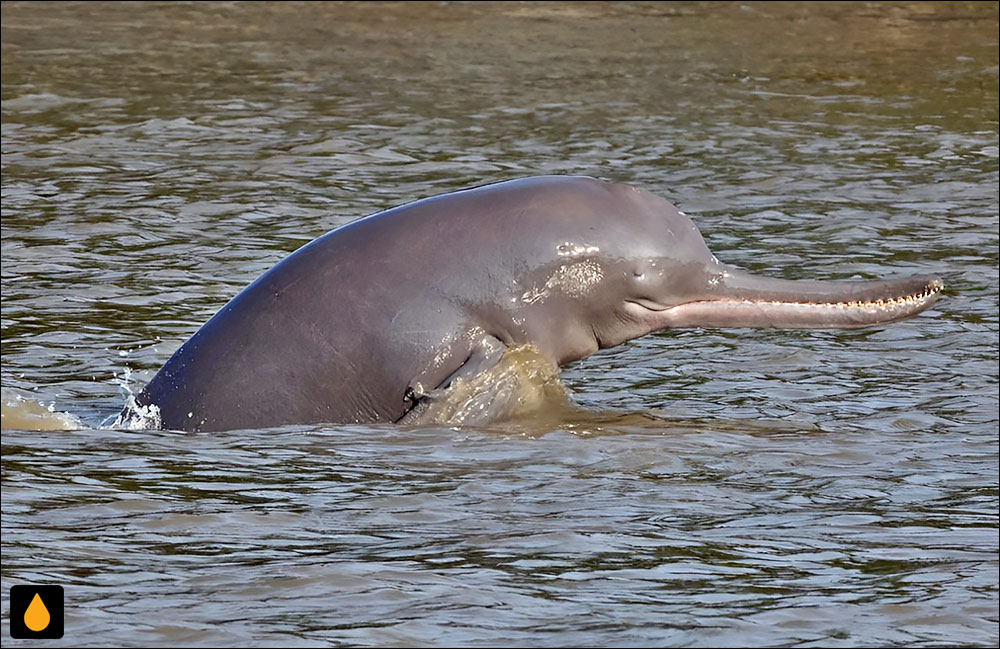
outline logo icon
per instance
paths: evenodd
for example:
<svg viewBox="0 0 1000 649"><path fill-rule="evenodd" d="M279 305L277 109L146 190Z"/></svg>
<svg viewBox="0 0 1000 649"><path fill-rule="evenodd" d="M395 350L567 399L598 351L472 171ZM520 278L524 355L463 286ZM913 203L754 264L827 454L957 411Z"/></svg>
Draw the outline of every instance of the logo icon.
<svg viewBox="0 0 1000 649"><path fill-rule="evenodd" d="M44 585L15 585L10 588L10 636L17 639L57 639L63 637L64 629L64 590L62 586Z"/></svg>

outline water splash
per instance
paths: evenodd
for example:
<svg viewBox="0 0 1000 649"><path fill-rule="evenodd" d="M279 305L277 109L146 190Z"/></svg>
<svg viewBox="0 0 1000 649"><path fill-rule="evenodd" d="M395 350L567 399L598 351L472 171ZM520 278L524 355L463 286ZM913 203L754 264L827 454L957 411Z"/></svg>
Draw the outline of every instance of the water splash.
<svg viewBox="0 0 1000 649"><path fill-rule="evenodd" d="M130 384L132 375L131 368L126 366L121 376L115 375L114 382L118 385L120 393L125 397L125 404L121 412L109 423L110 417L103 422L101 428L107 428L133 430L161 429L161 419L159 407L154 404L142 405L138 403Z"/></svg>
<svg viewBox="0 0 1000 649"><path fill-rule="evenodd" d="M502 422L508 423L529 422L534 426L542 425L546 419L561 421L576 410L559 378L558 369L535 348L529 345L516 345L507 350L495 366L470 379L457 379L447 388L432 391L427 396L424 408L417 418L407 420L407 424L480 426Z"/></svg>

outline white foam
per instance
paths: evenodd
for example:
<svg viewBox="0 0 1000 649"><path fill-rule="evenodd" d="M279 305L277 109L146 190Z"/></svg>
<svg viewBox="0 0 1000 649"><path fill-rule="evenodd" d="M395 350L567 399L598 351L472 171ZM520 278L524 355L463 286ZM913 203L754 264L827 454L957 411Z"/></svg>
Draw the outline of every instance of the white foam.
<svg viewBox="0 0 1000 649"><path fill-rule="evenodd" d="M130 386L131 376L131 369L126 366L121 376L116 375L114 381L125 398L125 406L119 415L109 424L107 420L102 424L102 428L134 430L160 429L162 421L159 408L154 404L144 406L137 403L134 393Z"/></svg>

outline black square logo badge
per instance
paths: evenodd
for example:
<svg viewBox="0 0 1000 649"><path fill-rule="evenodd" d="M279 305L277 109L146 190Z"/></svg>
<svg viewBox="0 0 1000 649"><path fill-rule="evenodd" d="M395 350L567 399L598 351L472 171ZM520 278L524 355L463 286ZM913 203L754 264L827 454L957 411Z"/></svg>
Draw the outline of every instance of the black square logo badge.
<svg viewBox="0 0 1000 649"><path fill-rule="evenodd" d="M44 585L15 585L10 588L10 634L13 639L56 639L64 637L64 590L62 586Z"/></svg>

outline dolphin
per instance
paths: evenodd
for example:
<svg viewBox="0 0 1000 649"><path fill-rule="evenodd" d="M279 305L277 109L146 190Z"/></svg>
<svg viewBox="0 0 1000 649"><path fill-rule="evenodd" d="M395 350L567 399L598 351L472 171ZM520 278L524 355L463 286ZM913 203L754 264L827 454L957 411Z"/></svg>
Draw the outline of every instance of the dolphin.
<svg viewBox="0 0 1000 649"><path fill-rule="evenodd" d="M758 277L721 262L710 252L693 221L666 200L636 187L575 176L544 176L508 181L431 197L365 217L338 228L299 248L240 292L184 343L126 408L154 408L164 429L210 431L292 424L412 421L430 393L460 378L470 379L494 365L510 346L529 344L555 365L562 366L650 332L671 328L714 327L854 328L885 324L913 316L936 302L944 286L939 278L928 276L872 281L802 281Z"/></svg>

